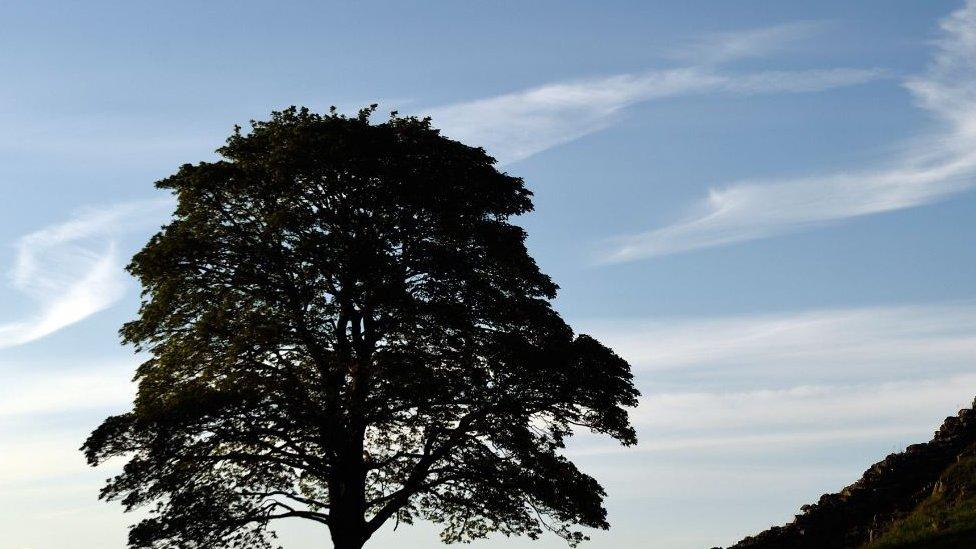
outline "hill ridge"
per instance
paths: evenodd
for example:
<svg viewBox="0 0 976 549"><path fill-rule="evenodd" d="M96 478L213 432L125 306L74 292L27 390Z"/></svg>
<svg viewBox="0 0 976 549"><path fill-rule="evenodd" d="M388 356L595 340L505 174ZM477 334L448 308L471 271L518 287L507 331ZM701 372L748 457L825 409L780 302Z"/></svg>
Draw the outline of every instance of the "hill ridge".
<svg viewBox="0 0 976 549"><path fill-rule="evenodd" d="M758 534L745 538L728 549L848 549L860 547L877 539L898 520L906 516L921 503L931 496L944 472L976 445L976 401L972 408L961 409L956 416L947 417L930 442L909 445L905 451L891 454L867 469L860 479L838 492L821 496L816 503L803 506L792 522L782 526L775 526Z"/></svg>

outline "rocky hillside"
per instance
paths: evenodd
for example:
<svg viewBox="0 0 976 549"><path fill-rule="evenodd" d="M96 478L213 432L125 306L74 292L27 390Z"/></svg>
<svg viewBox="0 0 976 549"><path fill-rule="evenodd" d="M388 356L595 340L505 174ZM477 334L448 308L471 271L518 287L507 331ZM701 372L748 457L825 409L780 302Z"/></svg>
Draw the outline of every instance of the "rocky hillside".
<svg viewBox="0 0 976 549"><path fill-rule="evenodd" d="M866 545L864 549L902 549L917 548L940 549L971 548L976 547L976 450L972 447L962 455L957 463L949 467L936 484L930 496L905 517L898 520L888 528L874 541Z"/></svg>
<svg viewBox="0 0 976 549"><path fill-rule="evenodd" d="M976 424L976 410L962 409L957 416L947 418L930 442L910 446L904 452L892 454L870 467L858 481L839 492L822 496L817 503L803 506L793 522L744 539L729 549L826 549L936 547L976 547L976 543L961 541L975 527L976 492L970 487L976 485ZM940 535L944 539L937 545L933 540Z"/></svg>

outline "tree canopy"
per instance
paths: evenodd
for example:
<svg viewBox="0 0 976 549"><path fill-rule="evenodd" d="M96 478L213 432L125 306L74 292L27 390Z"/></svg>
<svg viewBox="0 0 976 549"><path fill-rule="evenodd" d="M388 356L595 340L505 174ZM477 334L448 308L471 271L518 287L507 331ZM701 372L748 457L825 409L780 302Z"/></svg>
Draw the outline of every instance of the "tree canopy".
<svg viewBox="0 0 976 549"><path fill-rule="evenodd" d="M143 301L136 319L122 326L122 339L149 358L137 369L138 393L131 411L104 420L82 447L93 466L117 455L127 460L122 472L108 481L100 496L148 512L130 531L129 547L198 549L272 547L275 520L298 517L326 525L336 549L360 548L384 524L425 520L440 524L445 542L469 541L494 533L535 537L550 529L574 545L587 537L579 527L608 528L602 487L563 455L564 442L578 428L610 436L629 446L637 441L626 410L638 399L628 363L593 338L574 332L550 305L558 288L526 252L524 231L509 220L532 209L531 195L520 178L500 172L486 151L444 138L427 119L392 115L383 124L370 121L375 106L352 116L290 108L231 134L217 161L186 165L155 185L176 195L174 217L135 256L127 269L143 284Z"/></svg>

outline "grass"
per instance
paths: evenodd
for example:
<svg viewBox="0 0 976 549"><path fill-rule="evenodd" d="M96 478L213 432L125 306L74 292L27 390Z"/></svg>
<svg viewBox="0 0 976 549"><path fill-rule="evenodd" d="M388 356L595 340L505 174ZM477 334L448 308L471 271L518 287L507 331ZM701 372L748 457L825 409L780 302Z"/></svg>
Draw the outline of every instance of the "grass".
<svg viewBox="0 0 976 549"><path fill-rule="evenodd" d="M976 548L976 454L970 453L945 471L931 495L920 504L909 514L889 527L878 539L864 546L864 549L967 549Z"/></svg>

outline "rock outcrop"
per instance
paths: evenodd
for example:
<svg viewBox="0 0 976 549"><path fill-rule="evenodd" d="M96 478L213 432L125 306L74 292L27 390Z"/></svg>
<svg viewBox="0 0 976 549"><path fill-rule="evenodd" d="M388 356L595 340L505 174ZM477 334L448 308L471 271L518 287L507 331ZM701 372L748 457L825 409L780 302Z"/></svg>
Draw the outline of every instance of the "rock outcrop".
<svg viewBox="0 0 976 549"><path fill-rule="evenodd" d="M745 538L729 549L840 549L857 548L873 540L895 521L909 512L932 493L942 473L967 451L976 446L976 411L971 408L961 410L957 416L947 418L930 442L909 446L904 452L892 454L870 467L858 481L837 493L823 495L817 503L803 506L799 515L789 524L772 528L757 535Z"/></svg>

